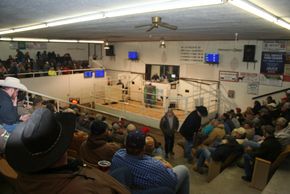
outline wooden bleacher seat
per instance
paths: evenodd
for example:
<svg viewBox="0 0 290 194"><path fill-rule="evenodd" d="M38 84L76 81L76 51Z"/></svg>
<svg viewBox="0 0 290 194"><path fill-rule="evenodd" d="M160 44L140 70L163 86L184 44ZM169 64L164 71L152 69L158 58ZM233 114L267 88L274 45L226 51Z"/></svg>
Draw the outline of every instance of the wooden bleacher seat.
<svg viewBox="0 0 290 194"><path fill-rule="evenodd" d="M217 176L227 167L230 165L238 158L239 154L230 154L224 162L211 160L210 164L209 164L207 180L209 182L211 181Z"/></svg>
<svg viewBox="0 0 290 194"><path fill-rule="evenodd" d="M290 153L290 145L287 145L274 162L272 163L269 161L261 159L256 157L255 162L252 178L251 185L253 187L260 190L263 190L272 176L275 172L276 170L287 157Z"/></svg>
<svg viewBox="0 0 290 194"><path fill-rule="evenodd" d="M15 190L15 187L18 175L16 171L9 165L6 159L5 159L0 156L0 174L2 174L5 180L11 185L11 189L13 190L13 194ZM1 191L0 193L2 193Z"/></svg>

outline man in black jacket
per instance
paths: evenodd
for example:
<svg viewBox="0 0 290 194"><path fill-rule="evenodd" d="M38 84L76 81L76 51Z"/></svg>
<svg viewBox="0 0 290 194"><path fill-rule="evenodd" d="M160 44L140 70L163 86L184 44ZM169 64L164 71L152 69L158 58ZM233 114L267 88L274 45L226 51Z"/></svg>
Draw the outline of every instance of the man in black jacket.
<svg viewBox="0 0 290 194"><path fill-rule="evenodd" d="M193 157L191 151L192 148L194 143L194 136L196 132L200 129L201 125L201 119L202 117L206 117L208 114L207 108L203 106L197 106L195 110L190 113L184 121L180 129L180 133L185 139L184 152L184 156L190 163L193 161Z"/></svg>
<svg viewBox="0 0 290 194"><path fill-rule="evenodd" d="M244 170L246 175L241 177L244 180L250 182L252 177L252 173L255 159L257 157L273 162L279 155L282 150L282 147L278 140L276 139L274 135L275 129L270 125L263 125L262 128L264 135L265 139L261 145L257 150L247 153L244 154Z"/></svg>

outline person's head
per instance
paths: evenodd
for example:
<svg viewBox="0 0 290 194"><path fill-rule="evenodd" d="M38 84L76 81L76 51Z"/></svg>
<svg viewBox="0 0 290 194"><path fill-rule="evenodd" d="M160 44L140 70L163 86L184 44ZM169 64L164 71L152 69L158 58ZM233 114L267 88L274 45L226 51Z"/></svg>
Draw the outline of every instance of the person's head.
<svg viewBox="0 0 290 194"><path fill-rule="evenodd" d="M132 131L136 130L136 126L134 124L130 123L129 123L126 128L127 132L128 133Z"/></svg>
<svg viewBox="0 0 290 194"><path fill-rule="evenodd" d="M290 110L290 102L286 102L282 105L281 110L283 112L284 112L288 110Z"/></svg>
<svg viewBox="0 0 290 194"><path fill-rule="evenodd" d="M263 135L266 137L273 137L274 135L275 130L273 126L269 125L263 125L261 128L263 132Z"/></svg>
<svg viewBox="0 0 290 194"><path fill-rule="evenodd" d="M36 95L33 100L33 107L36 108L41 108L43 105L43 98L40 96Z"/></svg>
<svg viewBox="0 0 290 194"><path fill-rule="evenodd" d="M268 104L273 102L273 100L272 96L268 96L266 99L267 103Z"/></svg>
<svg viewBox="0 0 290 194"><path fill-rule="evenodd" d="M108 130L108 126L105 122L97 120L95 120L91 123L90 128L90 130L92 135L96 135L97 136L107 134Z"/></svg>
<svg viewBox="0 0 290 194"><path fill-rule="evenodd" d="M232 131L231 136L238 139L244 139L246 136L246 130L242 127L238 128L236 128Z"/></svg>
<svg viewBox="0 0 290 194"><path fill-rule="evenodd" d="M29 120L19 124L11 134L7 141L5 151L5 157L12 168L19 172L26 173L34 173L55 166L65 155L67 149L71 142L75 128L75 115L70 113L53 113L45 108L41 108L34 111ZM61 165L65 165L67 161L63 160Z"/></svg>
<svg viewBox="0 0 290 194"><path fill-rule="evenodd" d="M138 156L138 155L142 155L144 153L145 139L145 134L139 130L135 130L130 132L129 132L126 138L126 140L125 145L127 154Z"/></svg>
<svg viewBox="0 0 290 194"><path fill-rule="evenodd" d="M208 116L208 111L206 107L202 106L196 106L196 109L198 113L201 117L205 117Z"/></svg>
<svg viewBox="0 0 290 194"><path fill-rule="evenodd" d="M275 122L275 130L278 131L283 129L288 126L288 124L287 119L286 119L283 117L279 117Z"/></svg>
<svg viewBox="0 0 290 194"><path fill-rule="evenodd" d="M155 143L154 138L150 136L146 136L145 141L145 146L144 148L145 154L151 155L153 152L155 148Z"/></svg>
<svg viewBox="0 0 290 194"><path fill-rule="evenodd" d="M242 110L240 109L242 108L237 107L236 109L236 113L239 114L240 114Z"/></svg>
<svg viewBox="0 0 290 194"><path fill-rule="evenodd" d="M7 77L3 80L0 80L0 86L2 86L3 90L13 99L17 97L18 93L19 90L26 91L27 91L27 87L21 83L19 79L12 77Z"/></svg>
<svg viewBox="0 0 290 194"><path fill-rule="evenodd" d="M106 119L106 117L99 113L97 113L96 116L96 120L103 121L107 120Z"/></svg>

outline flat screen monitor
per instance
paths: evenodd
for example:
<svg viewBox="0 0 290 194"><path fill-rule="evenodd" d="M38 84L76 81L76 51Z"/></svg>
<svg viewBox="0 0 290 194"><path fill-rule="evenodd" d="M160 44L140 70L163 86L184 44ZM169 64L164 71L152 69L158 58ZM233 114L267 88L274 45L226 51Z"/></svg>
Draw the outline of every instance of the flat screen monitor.
<svg viewBox="0 0 290 194"><path fill-rule="evenodd" d="M93 71L85 71L84 74L84 78L92 78L93 76Z"/></svg>
<svg viewBox="0 0 290 194"><path fill-rule="evenodd" d="M95 78L101 78L105 77L105 70L101 69L97 70L95 70Z"/></svg>
<svg viewBox="0 0 290 194"><path fill-rule="evenodd" d="M219 54L217 53L206 53L205 56L205 61L206 63L219 64Z"/></svg>
<svg viewBox="0 0 290 194"><path fill-rule="evenodd" d="M128 58L131 60L138 60L138 52L134 51L129 51L128 54Z"/></svg>

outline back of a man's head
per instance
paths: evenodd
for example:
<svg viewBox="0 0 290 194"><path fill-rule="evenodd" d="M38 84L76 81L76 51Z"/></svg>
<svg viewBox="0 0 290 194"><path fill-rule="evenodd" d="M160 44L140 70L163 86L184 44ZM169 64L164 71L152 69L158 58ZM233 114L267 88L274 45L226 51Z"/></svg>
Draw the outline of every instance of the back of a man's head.
<svg viewBox="0 0 290 194"><path fill-rule="evenodd" d="M144 152L145 140L145 135L142 131L136 130L129 132L126 138L126 142L125 145L127 153L127 154L134 155L139 155L143 153Z"/></svg>

